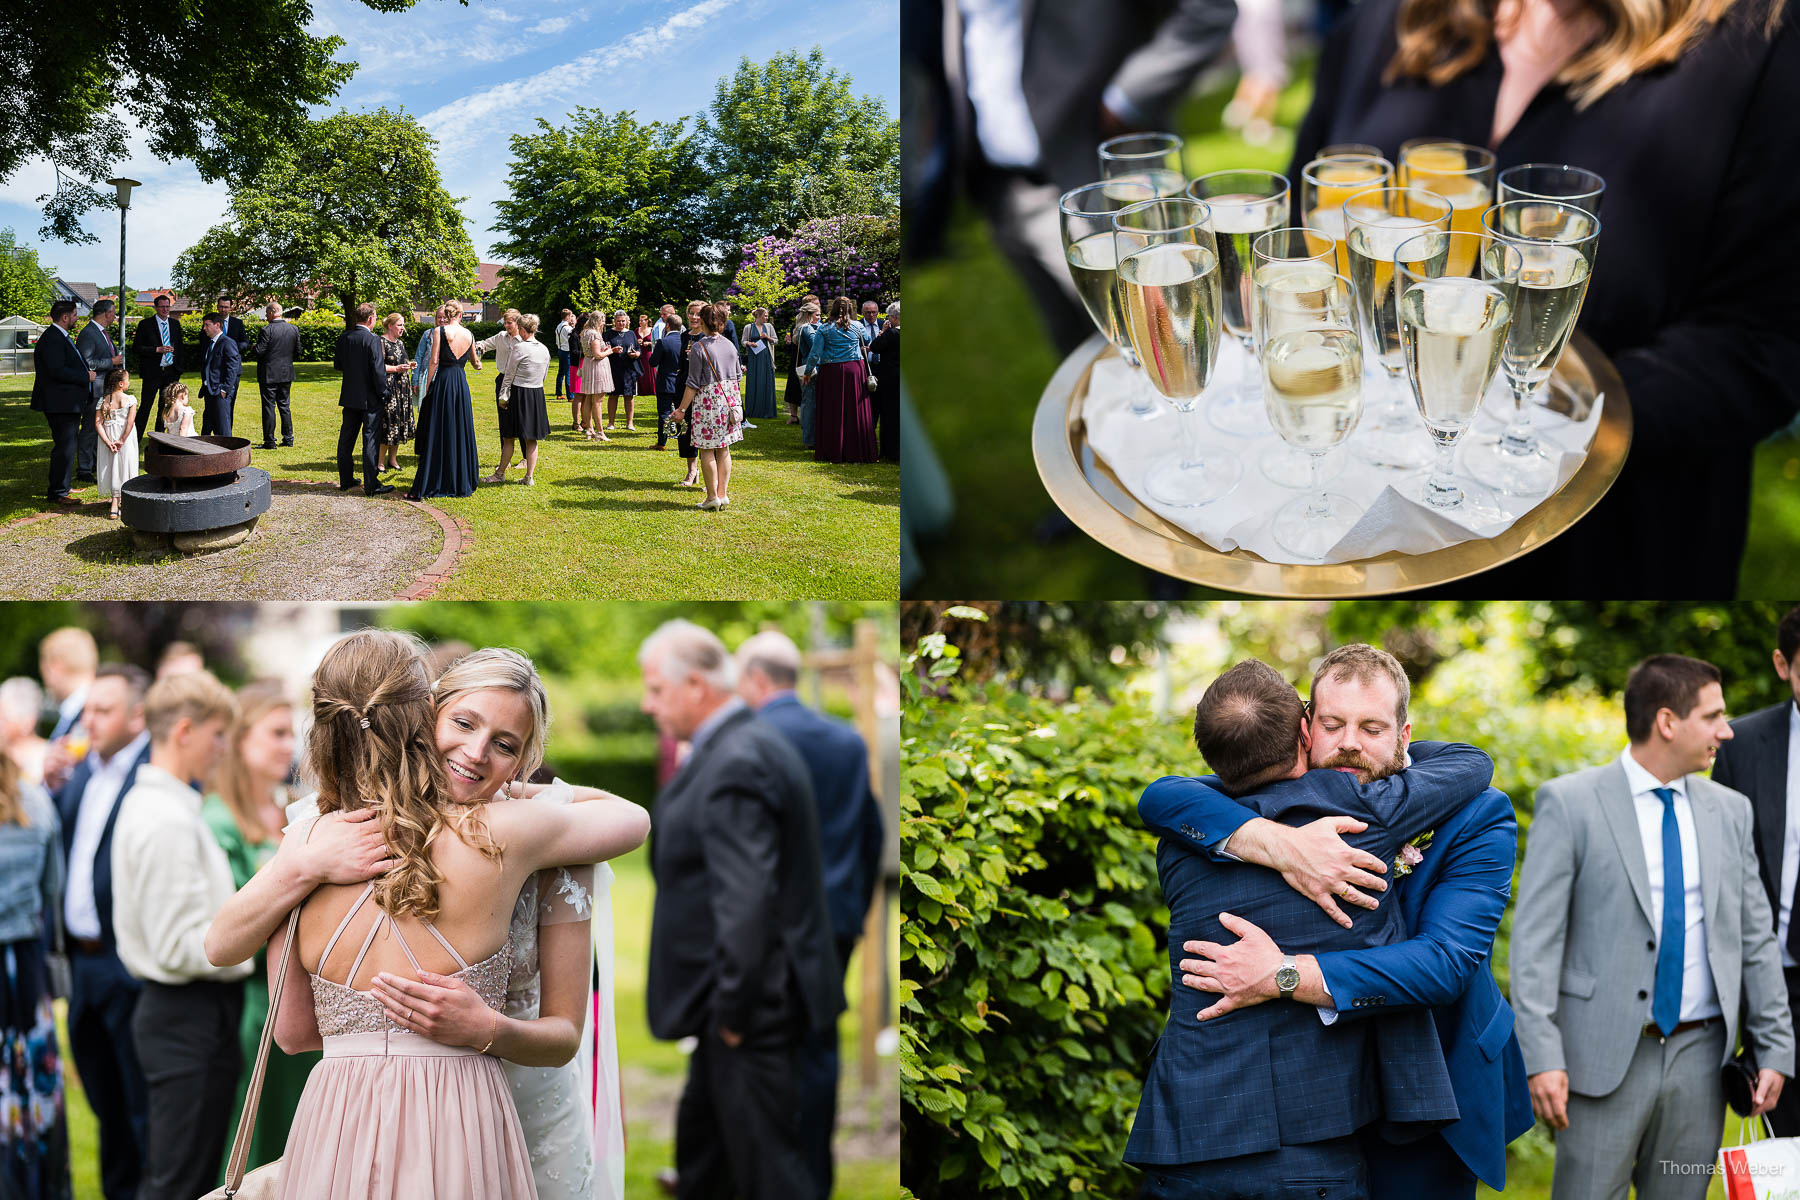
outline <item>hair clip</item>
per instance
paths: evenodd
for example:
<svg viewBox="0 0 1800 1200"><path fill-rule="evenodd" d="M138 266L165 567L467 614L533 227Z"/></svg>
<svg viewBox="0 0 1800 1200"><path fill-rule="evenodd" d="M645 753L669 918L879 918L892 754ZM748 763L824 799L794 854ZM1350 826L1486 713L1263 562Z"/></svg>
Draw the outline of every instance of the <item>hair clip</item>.
<svg viewBox="0 0 1800 1200"><path fill-rule="evenodd" d="M371 725L370 720L367 716L362 716L359 721L359 724L362 729L366 730L370 729Z"/></svg>

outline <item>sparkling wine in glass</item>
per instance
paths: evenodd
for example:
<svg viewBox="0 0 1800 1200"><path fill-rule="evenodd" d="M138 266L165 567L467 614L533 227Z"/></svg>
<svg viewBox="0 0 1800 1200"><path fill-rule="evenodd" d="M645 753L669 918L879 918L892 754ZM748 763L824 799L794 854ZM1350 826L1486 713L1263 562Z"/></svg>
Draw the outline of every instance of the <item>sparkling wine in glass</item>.
<svg viewBox="0 0 1800 1200"><path fill-rule="evenodd" d="M1309 559L1322 559L1362 515L1362 508L1346 497L1327 491L1321 470L1326 456L1348 438L1361 416L1363 400L1362 344L1356 328L1352 283L1335 273L1312 293L1277 288L1262 301L1275 313L1263 351L1264 397L1270 419L1285 442L1309 456L1314 471L1306 492L1277 511L1271 528L1278 544L1292 553ZM1289 309L1287 299L1305 296L1304 302Z"/></svg>
<svg viewBox="0 0 1800 1200"><path fill-rule="evenodd" d="M1484 216L1485 229L1498 241L1515 248L1521 256L1515 313L1500 361L1515 405L1511 419L1500 436L1475 439L1463 456L1472 476L1496 490L1512 496L1542 496L1555 485L1556 464L1544 453L1530 420L1532 398L1546 385L1574 329L1593 268L1601 226L1592 212L1566 202L1522 198L1493 206Z"/></svg>
<svg viewBox="0 0 1800 1200"><path fill-rule="evenodd" d="M1426 231L1448 229L1452 206L1445 199L1426 190L1388 187L1362 190L1343 203L1347 255L1367 345L1367 357L1379 362L1383 375L1382 401L1372 407L1369 427L1358 447L1375 466L1396 469L1418 469L1430 458L1428 448L1418 436L1419 422L1402 379L1404 370L1395 305L1394 254L1400 245Z"/></svg>
<svg viewBox="0 0 1800 1200"><path fill-rule="evenodd" d="M1302 223L1311 233L1315 245L1322 248L1329 243L1334 255L1334 272L1348 277L1349 267L1344 244L1345 232L1341 204L1353 194L1374 187L1386 186L1393 181L1393 166L1386 159L1357 155L1315 158L1302 172L1301 197Z"/></svg>
<svg viewBox="0 0 1800 1200"><path fill-rule="evenodd" d="M1436 452L1433 466L1409 484L1408 494L1436 510L1479 521L1500 520L1506 515L1480 486L1456 476L1453 463L1456 444L1474 419L1499 363L1515 311L1521 256L1515 248L1478 235L1434 230L1397 247L1395 261L1398 319L1405 367L1414 398ZM1459 274L1450 268L1462 260L1471 263L1472 274Z"/></svg>
<svg viewBox="0 0 1800 1200"><path fill-rule="evenodd" d="M1172 198L1184 195L1187 180L1181 159L1185 139L1168 131L1124 135L1103 141L1097 149L1101 180L1148 186L1154 198Z"/></svg>
<svg viewBox="0 0 1800 1200"><path fill-rule="evenodd" d="M1241 479L1242 469L1237 457L1203 446L1196 423L1198 402L1211 377L1221 333L1219 259L1207 204L1186 197L1151 200L1129 206L1114 217L1118 283L1128 336L1153 386L1175 407L1183 445L1149 470L1145 479L1146 494L1154 501L1176 508L1207 504L1229 493Z"/></svg>
<svg viewBox="0 0 1800 1200"><path fill-rule="evenodd" d="M1522 164L1500 171L1497 178L1496 200L1501 204L1520 199L1552 200L1572 205L1598 217L1605 190L1605 180L1595 172L1564 164Z"/></svg>
<svg viewBox="0 0 1800 1200"><path fill-rule="evenodd" d="M1265 337L1260 316L1263 287L1279 279L1296 278L1302 286L1307 278L1318 280L1333 273L1334 245L1318 243L1303 226L1285 226L1260 235L1252 244L1252 303L1250 307L1253 346L1260 376ZM1267 480L1284 488L1301 489L1310 486L1315 465L1312 457L1281 440L1261 454L1258 466ZM1330 458L1322 465L1327 481L1343 470L1342 456Z"/></svg>
<svg viewBox="0 0 1800 1200"><path fill-rule="evenodd" d="M1163 411L1143 372L1125 329L1118 290L1112 218L1125 207L1155 198L1149 185L1125 180L1095 182L1065 193L1059 200L1059 220L1065 256L1075 288L1097 329L1116 347L1131 370L1133 383L1128 397L1133 412L1144 419L1159 417Z"/></svg>
<svg viewBox="0 0 1800 1200"><path fill-rule="evenodd" d="M1201 176L1189 183L1188 195L1209 205L1219 253L1223 332L1237 339L1248 356L1256 355L1250 315L1254 307L1252 248L1257 237L1286 223L1289 189L1286 177L1271 172L1250 170L1226 170ZM1218 429L1234 435L1251 436L1268 433L1269 427L1254 371L1246 372L1240 385L1214 398L1207 407L1208 418Z"/></svg>
<svg viewBox="0 0 1800 1200"><path fill-rule="evenodd" d="M1425 188L1447 199L1452 207L1450 232L1478 234L1482 233L1481 216L1493 202L1495 182L1495 156L1485 148L1439 138L1415 138L1402 144L1397 176L1400 186ZM1470 255L1468 261L1454 260L1447 267L1450 274L1467 276L1474 273L1474 249L1480 242L1462 242L1454 253Z"/></svg>

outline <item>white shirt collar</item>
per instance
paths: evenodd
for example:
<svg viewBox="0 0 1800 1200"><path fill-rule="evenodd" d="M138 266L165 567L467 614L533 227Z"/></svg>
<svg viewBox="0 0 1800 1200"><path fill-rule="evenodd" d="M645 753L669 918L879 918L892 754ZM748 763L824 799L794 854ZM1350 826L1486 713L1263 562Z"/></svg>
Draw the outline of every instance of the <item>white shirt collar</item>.
<svg viewBox="0 0 1800 1200"><path fill-rule="evenodd" d="M110 759L102 761L97 750L90 750L89 759L93 772L97 774L106 771L112 771L123 767L136 760L150 740L150 735L146 729L138 735L120 751Z"/></svg>
<svg viewBox="0 0 1800 1200"><path fill-rule="evenodd" d="M1651 795L1655 789L1666 787L1672 789L1678 798L1686 799L1685 775L1664 784L1636 760L1629 745L1622 752L1620 757L1632 796Z"/></svg>

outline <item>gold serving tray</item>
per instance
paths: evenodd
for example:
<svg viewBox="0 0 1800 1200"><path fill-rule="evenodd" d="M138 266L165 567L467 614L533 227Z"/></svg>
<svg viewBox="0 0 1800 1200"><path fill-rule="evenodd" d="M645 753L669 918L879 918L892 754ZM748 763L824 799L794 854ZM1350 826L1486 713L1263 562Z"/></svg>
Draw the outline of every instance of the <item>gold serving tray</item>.
<svg viewBox="0 0 1800 1200"><path fill-rule="evenodd" d="M1052 500L1074 523L1103 546L1161 573L1221 590L1278 598L1331 598L1390 595L1443 585L1497 567L1549 542L1590 511L1617 479L1630 445L1633 422L1626 390L1614 367L1585 334L1575 332L1551 380L1548 407L1580 419L1603 392L1603 410L1589 452L1569 482L1497 538L1472 540L1421 555L1392 552L1372 558L1337 564L1278 564L1242 549L1222 553L1140 504L1088 444L1082 415L1092 366L1117 350L1096 333L1064 362L1047 385L1033 420L1032 445L1038 472Z"/></svg>

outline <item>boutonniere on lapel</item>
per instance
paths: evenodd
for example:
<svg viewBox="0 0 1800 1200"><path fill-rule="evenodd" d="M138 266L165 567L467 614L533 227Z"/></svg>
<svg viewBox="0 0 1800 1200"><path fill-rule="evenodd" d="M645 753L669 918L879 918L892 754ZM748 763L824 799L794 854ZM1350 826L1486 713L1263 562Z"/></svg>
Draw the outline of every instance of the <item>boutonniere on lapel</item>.
<svg viewBox="0 0 1800 1200"><path fill-rule="evenodd" d="M1432 842L1434 831L1425 831L1402 846L1392 865L1394 878L1401 878L1411 873L1414 868L1423 861L1424 852Z"/></svg>

